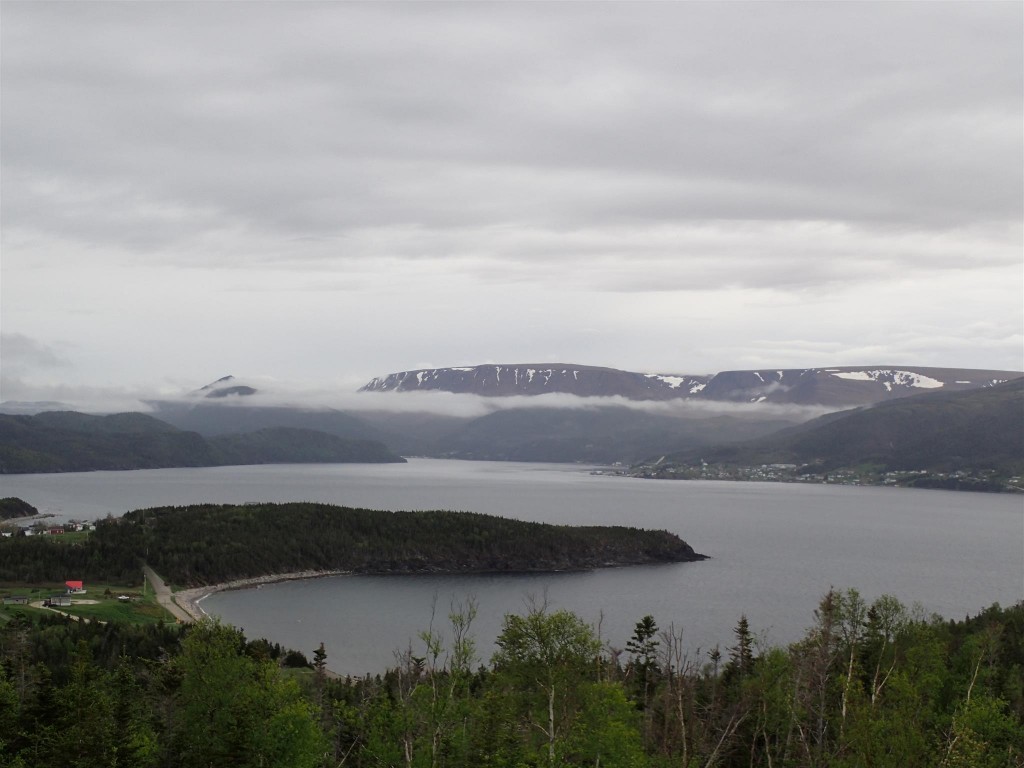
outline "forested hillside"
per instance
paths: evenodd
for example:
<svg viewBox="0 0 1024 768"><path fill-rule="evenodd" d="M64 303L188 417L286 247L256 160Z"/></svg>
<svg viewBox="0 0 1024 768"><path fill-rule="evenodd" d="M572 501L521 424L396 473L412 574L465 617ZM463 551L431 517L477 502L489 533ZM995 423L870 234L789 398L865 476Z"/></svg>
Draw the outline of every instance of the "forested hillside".
<svg viewBox="0 0 1024 768"><path fill-rule="evenodd" d="M29 517L38 513L38 509L19 498L15 497L5 497L0 499L0 521L18 518Z"/></svg>
<svg viewBox="0 0 1024 768"><path fill-rule="evenodd" d="M954 487L957 473L974 479L981 490L1024 488L1006 482L1024 475L1024 378L995 386L966 392L941 392L904 398L863 409L831 414L761 439L664 457L641 466L638 473L663 477L705 475L725 467L751 467L774 464L793 464L792 476L848 471L859 474L864 480L879 479L887 473L919 472L928 476L910 480L921 486L929 482L935 487Z"/></svg>
<svg viewBox="0 0 1024 768"><path fill-rule="evenodd" d="M493 658L481 660L472 641L473 604L452 613L450 627L426 630L385 675L331 680L323 645L303 656L208 620L186 627L85 624L57 617L32 618L22 609L0 609L0 765L11 768L96 767L378 768L385 766L416 768L659 768L701 766L724 768L1014 768L1024 763L1024 605L991 608L958 623L919 616L888 595L867 604L855 591L827 593L803 639L787 648L760 648L744 618L739 616L732 648L689 650L682 627L641 616L624 648L611 647L573 613L540 609L506 617Z"/></svg>
<svg viewBox="0 0 1024 768"><path fill-rule="evenodd" d="M82 579L118 582L137 576L140 559L177 585L199 585L279 573L312 570L341 570L369 573L478 572L524 572L591 569L599 567L699 560L705 558L672 533L621 527L575 527L526 522L478 514L451 512L391 512L340 507L324 504L292 503L288 504L206 505L139 510L98 522L94 533L82 543L63 544L46 537L17 537L0 540L0 581L31 582Z"/></svg>
<svg viewBox="0 0 1024 768"><path fill-rule="evenodd" d="M0 474L215 466L239 464L283 463L400 462L405 461L378 442L366 440L350 440L313 430L289 428L270 428L248 433L205 438L195 432L183 431L145 414L127 413L99 416L70 412L47 412L32 416L0 415Z"/></svg>

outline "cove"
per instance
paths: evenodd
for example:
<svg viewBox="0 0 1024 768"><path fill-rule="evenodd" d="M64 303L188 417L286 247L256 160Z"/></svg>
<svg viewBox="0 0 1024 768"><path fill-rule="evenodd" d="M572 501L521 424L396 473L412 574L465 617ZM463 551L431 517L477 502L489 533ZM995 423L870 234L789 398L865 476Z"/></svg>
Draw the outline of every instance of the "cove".
<svg viewBox="0 0 1024 768"><path fill-rule="evenodd" d="M868 600L888 592L926 612L959 619L994 602L1009 604L1024 598L1024 507L1020 498L1003 495L884 488L701 481L658 481L591 474L593 467L413 459L406 465L287 465L3 476L3 495L19 496L59 520L101 517L143 507L207 502L314 501L381 509L457 509L553 523L627 525L670 530L713 559L701 563L526 576L334 577L217 594L202 602L205 609L246 630L309 653L324 641L333 671L355 674L380 671L432 621L443 630L450 604L474 597L480 608L475 627L480 656L488 659L503 614L523 611L530 599L570 610L600 627L610 645L623 648L636 621L650 613L663 628L674 622L693 651L732 644L732 629L742 613L768 643L796 640L810 624L818 600L829 587L858 589Z"/></svg>

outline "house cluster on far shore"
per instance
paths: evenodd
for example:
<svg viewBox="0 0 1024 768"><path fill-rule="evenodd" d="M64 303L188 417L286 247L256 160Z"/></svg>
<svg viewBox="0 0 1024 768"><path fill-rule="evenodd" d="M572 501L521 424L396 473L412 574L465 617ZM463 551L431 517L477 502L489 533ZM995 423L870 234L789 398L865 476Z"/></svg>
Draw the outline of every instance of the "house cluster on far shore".
<svg viewBox="0 0 1024 768"><path fill-rule="evenodd" d="M63 525L55 525L47 526L41 522L31 526L18 529L7 529L0 531L0 537L9 538L17 534L26 536L43 535L62 535L69 532L74 532L91 531L93 528L92 524L84 522L70 522Z"/></svg>

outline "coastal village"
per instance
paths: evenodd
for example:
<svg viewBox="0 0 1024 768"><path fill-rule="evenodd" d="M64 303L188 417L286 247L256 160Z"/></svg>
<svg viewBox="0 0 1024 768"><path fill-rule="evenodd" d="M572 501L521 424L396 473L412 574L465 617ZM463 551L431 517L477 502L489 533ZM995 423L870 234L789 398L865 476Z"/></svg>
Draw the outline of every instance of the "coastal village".
<svg viewBox="0 0 1024 768"><path fill-rule="evenodd" d="M90 532L93 528L93 524L87 522L71 521L61 525L49 525L41 521L23 528L12 526L0 530L0 536L7 538L17 535L31 536L38 535L64 535L68 533Z"/></svg>
<svg viewBox="0 0 1024 768"><path fill-rule="evenodd" d="M745 481L933 488L1009 492L1024 492L1024 477L997 478L994 470L961 470L947 473L921 470L880 471L871 467L855 468L843 468L823 471L811 464L778 463L751 465L735 465L701 462L697 464L671 464L657 462L643 465L629 472L631 476L659 479Z"/></svg>

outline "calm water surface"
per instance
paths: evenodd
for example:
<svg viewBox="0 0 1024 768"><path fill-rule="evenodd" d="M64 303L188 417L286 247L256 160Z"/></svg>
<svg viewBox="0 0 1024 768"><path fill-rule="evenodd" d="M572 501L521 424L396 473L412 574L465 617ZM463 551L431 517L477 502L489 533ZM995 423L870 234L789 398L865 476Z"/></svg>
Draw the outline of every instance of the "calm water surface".
<svg viewBox="0 0 1024 768"><path fill-rule="evenodd" d="M731 644L731 630L742 613L771 644L795 640L811 622L813 609L829 586L858 589L868 600L886 592L948 617L962 617L997 601L1006 605L1024 598L1024 500L1011 496L881 488L697 481L652 481L590 474L590 468L566 465L471 462L417 459L403 465L285 465L0 477L0 496L18 496L60 519L100 517L142 507L206 502L317 501L372 508L469 510L539 521L574 524L623 524L671 530L713 559L698 563L534 576L333 577L213 595L202 603L205 609L246 630L309 653L323 640L333 670L353 674L381 670L393 661L395 648L418 643L417 634L434 622L443 629L451 605L472 598L480 606L475 628L482 660L489 656L504 613L522 611L531 599L573 611L601 627L602 636L614 646L623 648L637 619L651 613L663 628L674 622L692 649Z"/></svg>

